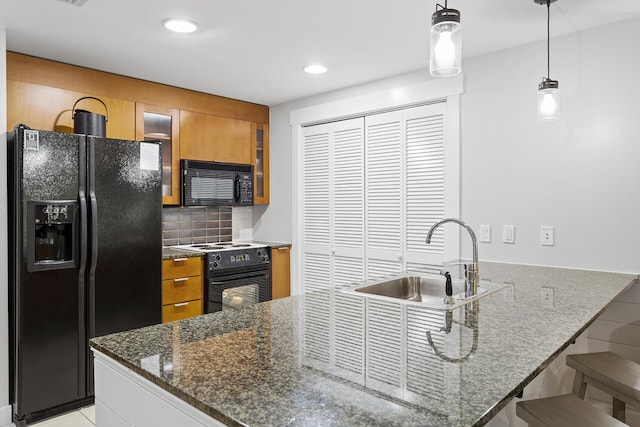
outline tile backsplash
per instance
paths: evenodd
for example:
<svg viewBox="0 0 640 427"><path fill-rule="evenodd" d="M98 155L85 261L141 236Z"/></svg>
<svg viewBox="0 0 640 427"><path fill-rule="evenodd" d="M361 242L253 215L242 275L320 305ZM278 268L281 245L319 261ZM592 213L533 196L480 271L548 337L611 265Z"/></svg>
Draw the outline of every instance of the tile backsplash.
<svg viewBox="0 0 640 427"><path fill-rule="evenodd" d="M213 243L223 241L251 241L253 236L253 208L247 207L164 207L162 211L162 229L164 246L180 245L200 243Z"/></svg>
<svg viewBox="0 0 640 427"><path fill-rule="evenodd" d="M232 240L233 229L232 220L232 207L165 207L162 211L162 222L163 246L180 245L198 243L206 243Z"/></svg>

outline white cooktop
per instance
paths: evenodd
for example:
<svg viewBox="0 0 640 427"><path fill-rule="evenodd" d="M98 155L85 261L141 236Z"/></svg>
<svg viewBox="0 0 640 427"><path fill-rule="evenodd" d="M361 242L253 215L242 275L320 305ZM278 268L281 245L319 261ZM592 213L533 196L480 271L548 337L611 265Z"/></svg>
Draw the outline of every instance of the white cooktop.
<svg viewBox="0 0 640 427"><path fill-rule="evenodd" d="M208 252L228 250L234 250L250 248L262 248L267 246L263 244L259 244L244 242L217 242L215 243L201 243L185 245L178 245L172 246L172 248L184 250L188 250L198 252Z"/></svg>

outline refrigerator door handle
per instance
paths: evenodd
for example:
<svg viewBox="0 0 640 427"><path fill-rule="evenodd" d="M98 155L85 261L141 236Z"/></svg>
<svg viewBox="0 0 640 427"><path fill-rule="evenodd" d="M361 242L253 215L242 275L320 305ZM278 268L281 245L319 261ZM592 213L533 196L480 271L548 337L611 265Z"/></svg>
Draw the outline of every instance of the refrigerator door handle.
<svg viewBox="0 0 640 427"><path fill-rule="evenodd" d="M85 138L81 136L78 141L79 160L78 169L78 198L80 214L79 225L76 229L79 230L79 247L78 284L78 303L79 307L78 316L78 320L80 328L78 347L79 372L78 381L78 389L83 391L81 393L86 395L87 354L88 348L87 344L86 315L85 309L87 300L86 280L88 237L88 218L86 192L87 188L86 172L86 164L87 158Z"/></svg>
<svg viewBox="0 0 640 427"><path fill-rule="evenodd" d="M85 277L87 264L88 226L88 221L86 191L86 176L84 170L86 170L86 151L84 139L81 139L79 145L79 166L78 189L78 197L80 214L79 235L80 240L79 263L79 281L82 288L84 288Z"/></svg>
<svg viewBox="0 0 640 427"><path fill-rule="evenodd" d="M97 200L95 192L95 140L92 138L87 138L88 164L88 188L90 217L90 227L89 232L91 244L89 266L88 281L90 314L88 323L89 327L89 338L95 337L95 275L97 266L98 252L98 228L97 205Z"/></svg>

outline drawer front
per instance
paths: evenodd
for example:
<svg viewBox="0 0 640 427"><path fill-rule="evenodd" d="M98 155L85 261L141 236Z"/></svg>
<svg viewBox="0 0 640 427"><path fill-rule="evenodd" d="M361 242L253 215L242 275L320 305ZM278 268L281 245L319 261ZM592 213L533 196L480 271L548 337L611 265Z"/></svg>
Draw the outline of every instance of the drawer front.
<svg viewBox="0 0 640 427"><path fill-rule="evenodd" d="M202 314L202 300L194 300L185 302L167 305L163 305L163 323L184 319L200 315Z"/></svg>
<svg viewBox="0 0 640 427"><path fill-rule="evenodd" d="M176 303L193 300L202 299L202 280L201 276L193 276L191 277L186 277L163 280L162 291L162 295L163 305Z"/></svg>
<svg viewBox="0 0 640 427"><path fill-rule="evenodd" d="M202 276L202 257L186 257L184 258L167 259L163 260L163 279L169 279L193 276Z"/></svg>

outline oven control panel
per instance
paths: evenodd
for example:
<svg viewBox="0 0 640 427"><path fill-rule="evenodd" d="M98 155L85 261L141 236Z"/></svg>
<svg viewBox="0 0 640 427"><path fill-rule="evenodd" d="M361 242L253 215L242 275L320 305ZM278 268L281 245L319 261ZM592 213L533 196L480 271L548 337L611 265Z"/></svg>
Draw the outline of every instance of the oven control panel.
<svg viewBox="0 0 640 427"><path fill-rule="evenodd" d="M210 252L207 254L208 268L209 272L257 266L269 266L270 262L270 255L268 247L261 247L257 248L250 248L229 250Z"/></svg>

